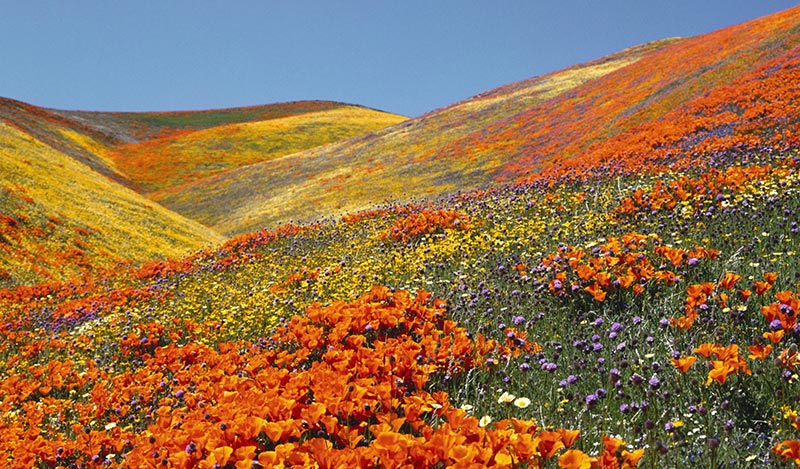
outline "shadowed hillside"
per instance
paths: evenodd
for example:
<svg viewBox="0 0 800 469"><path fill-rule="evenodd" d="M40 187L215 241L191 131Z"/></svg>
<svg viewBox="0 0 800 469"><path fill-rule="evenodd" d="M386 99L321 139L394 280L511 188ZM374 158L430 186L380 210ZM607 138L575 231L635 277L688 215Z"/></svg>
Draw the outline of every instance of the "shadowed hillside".
<svg viewBox="0 0 800 469"><path fill-rule="evenodd" d="M405 200L479 187L503 180L513 180L539 172L548 162L575 166L576 175L592 168L605 172L613 155L616 165L649 157L654 163L671 152L691 153L710 147L729 147L793 137L798 88L792 85L796 73L794 63L800 38L800 9L795 9L694 38L664 41L624 51L608 58L488 92L465 101L369 135L222 174L156 195L154 199L177 211L230 235L289 220L311 220L365 207L388 199ZM763 135L748 126L763 127L778 123L788 135ZM770 78L769 96L751 85ZM782 106L769 106L777 98Z"/></svg>

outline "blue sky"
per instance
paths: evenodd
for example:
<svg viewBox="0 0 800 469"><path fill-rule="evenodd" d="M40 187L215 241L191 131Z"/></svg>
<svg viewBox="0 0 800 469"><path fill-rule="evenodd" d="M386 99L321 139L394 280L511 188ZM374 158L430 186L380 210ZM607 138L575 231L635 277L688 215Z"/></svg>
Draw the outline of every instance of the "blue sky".
<svg viewBox="0 0 800 469"><path fill-rule="evenodd" d="M309 99L328 99L363 105L413 117L490 89L600 57L654 39L701 34L795 6L796 1L772 0L561 0L539 1L408 0L390 1L304 0L220 1L0 0L0 95L51 108L118 111L153 111L206 109Z"/></svg>

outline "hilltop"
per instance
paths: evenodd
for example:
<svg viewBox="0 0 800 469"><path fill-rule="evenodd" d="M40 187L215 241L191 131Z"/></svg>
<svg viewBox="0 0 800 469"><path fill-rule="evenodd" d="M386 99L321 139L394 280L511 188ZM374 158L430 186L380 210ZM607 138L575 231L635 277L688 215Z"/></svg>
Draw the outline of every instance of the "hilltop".
<svg viewBox="0 0 800 469"><path fill-rule="evenodd" d="M607 167L647 159L655 165L669 153L687 154L781 139L796 140L791 123L796 121L797 88L792 86L794 49L800 38L797 9L697 37L665 40L633 48L593 62L499 88L368 135L208 178L154 196L160 203L227 234L239 234L286 220L309 221L364 208L388 200L406 201L484 187L537 175L543 171L564 172L560 164L578 176L587 172L623 169ZM763 134L761 130L779 125L785 135ZM264 180L277 181L269 186L257 183Z"/></svg>

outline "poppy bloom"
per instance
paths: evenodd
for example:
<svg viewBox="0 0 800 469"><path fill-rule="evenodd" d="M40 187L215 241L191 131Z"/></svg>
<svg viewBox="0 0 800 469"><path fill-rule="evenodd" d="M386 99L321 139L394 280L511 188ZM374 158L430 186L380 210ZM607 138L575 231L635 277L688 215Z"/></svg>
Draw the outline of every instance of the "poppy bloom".
<svg viewBox="0 0 800 469"><path fill-rule="evenodd" d="M590 469L592 465L592 458L582 451L575 449L570 449L565 452L559 457L558 466L563 469Z"/></svg>
<svg viewBox="0 0 800 469"><path fill-rule="evenodd" d="M694 363L698 359L693 356L686 356L688 357L674 358L671 359L672 364L682 373L686 373L689 369Z"/></svg>

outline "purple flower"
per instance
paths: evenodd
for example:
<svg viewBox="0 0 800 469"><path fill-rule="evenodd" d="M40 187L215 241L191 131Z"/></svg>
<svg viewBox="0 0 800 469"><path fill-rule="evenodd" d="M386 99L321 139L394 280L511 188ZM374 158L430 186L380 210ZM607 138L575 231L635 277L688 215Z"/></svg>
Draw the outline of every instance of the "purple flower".
<svg viewBox="0 0 800 469"><path fill-rule="evenodd" d="M726 431L730 431L733 430L735 423L734 425L734 421L729 419L724 422L724 427Z"/></svg>
<svg viewBox="0 0 800 469"><path fill-rule="evenodd" d="M634 325L638 325L642 320L642 318L637 315L632 318L632 321Z"/></svg>
<svg viewBox="0 0 800 469"><path fill-rule="evenodd" d="M591 407L595 405L598 399L597 395L593 394L589 394L584 399L587 406Z"/></svg>
<svg viewBox="0 0 800 469"><path fill-rule="evenodd" d="M657 389L660 385L660 381L656 375L654 375L649 379L648 383L652 388Z"/></svg>
<svg viewBox="0 0 800 469"><path fill-rule="evenodd" d="M665 318L663 318L659 320L659 324L663 327L665 327L669 326L669 321Z"/></svg>
<svg viewBox="0 0 800 469"><path fill-rule="evenodd" d="M621 331L623 328L623 326L618 322L614 322L611 326L610 330L613 332L617 333Z"/></svg>
<svg viewBox="0 0 800 469"><path fill-rule="evenodd" d="M775 331L782 329L783 325L781 321L782 320L775 318L777 319L772 320L769 325L770 330Z"/></svg>
<svg viewBox="0 0 800 469"><path fill-rule="evenodd" d="M578 380L577 376L571 374L571 375L568 376L566 381L567 381L568 384L573 384L578 381Z"/></svg>
<svg viewBox="0 0 800 469"><path fill-rule="evenodd" d="M609 372L609 379L610 381L615 383L621 379L621 372L616 368L612 368Z"/></svg>
<svg viewBox="0 0 800 469"><path fill-rule="evenodd" d="M625 403L622 403L619 408L620 412L624 414L630 411L630 407L629 404Z"/></svg>
<svg viewBox="0 0 800 469"><path fill-rule="evenodd" d="M512 318L512 322L516 325L520 325L524 323L525 319L523 316L513 316Z"/></svg>
<svg viewBox="0 0 800 469"><path fill-rule="evenodd" d="M699 261L697 258L693 257L690 257L687 262L689 266L693 266L697 265Z"/></svg>

